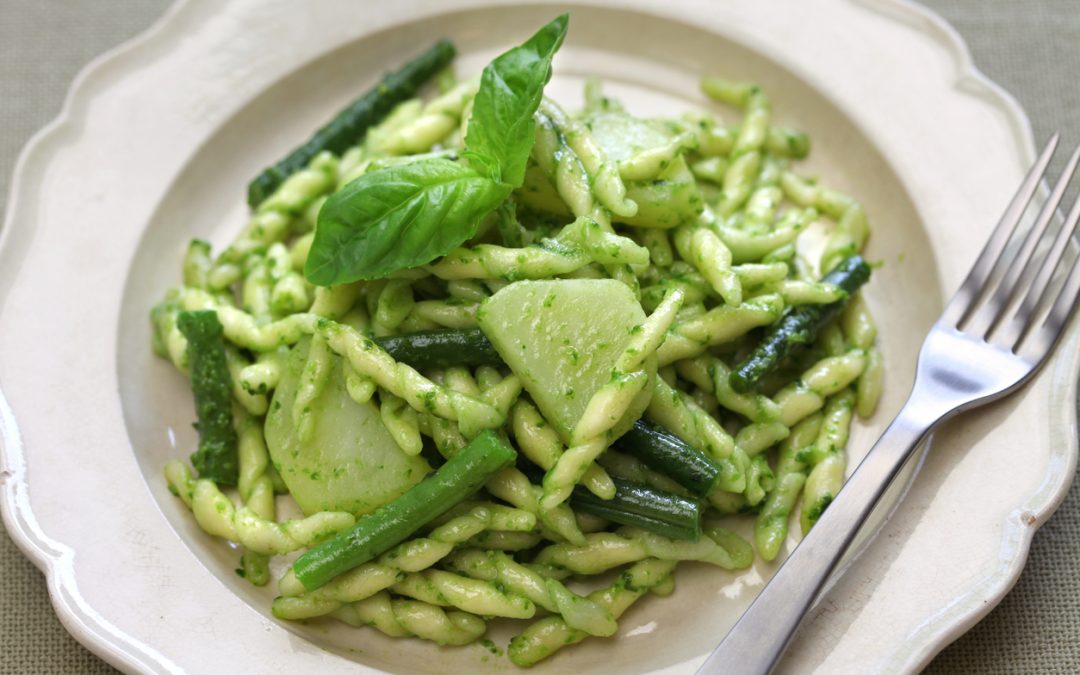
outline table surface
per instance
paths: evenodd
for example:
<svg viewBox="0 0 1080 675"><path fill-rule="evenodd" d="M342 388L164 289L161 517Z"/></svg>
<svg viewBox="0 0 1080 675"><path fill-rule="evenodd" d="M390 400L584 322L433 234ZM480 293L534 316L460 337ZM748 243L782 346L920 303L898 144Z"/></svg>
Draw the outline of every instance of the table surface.
<svg viewBox="0 0 1080 675"><path fill-rule="evenodd" d="M4 0L0 5L0 174L0 214L4 206L15 158L28 137L57 114L67 89L78 70L93 57L139 33L163 13L169 0L113 0L109 2L53 2L37 0ZM1061 508L1036 534L1027 566L1013 590L980 624L947 648L924 671L935 674L1074 673L1080 670L1080 541L1080 492L1072 489ZM948 20L966 39L981 70L1016 96L1032 120L1037 140L1046 138L1053 130L1061 130L1066 144L1080 142L1080 90L1074 78L1080 70L1080 14L1076 0L1041 0L1021 3L1010 0L925 0L925 4ZM43 577L4 534L0 534L0 673L112 673L116 671L80 646L62 627L50 606ZM1065 153L1059 153L1056 168L1060 169Z"/></svg>

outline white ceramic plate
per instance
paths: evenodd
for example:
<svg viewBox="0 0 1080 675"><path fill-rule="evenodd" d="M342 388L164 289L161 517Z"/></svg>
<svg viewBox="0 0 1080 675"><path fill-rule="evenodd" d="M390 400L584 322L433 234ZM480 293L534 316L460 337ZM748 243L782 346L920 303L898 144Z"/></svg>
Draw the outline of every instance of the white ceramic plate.
<svg viewBox="0 0 1080 675"><path fill-rule="evenodd" d="M471 72L555 14L556 7L488 0L399 0L391 5L334 0L311 3L192 0L178 4L149 33L98 60L78 77L60 118L36 137L20 158L0 246L0 492L6 528L45 573L58 615L74 636L111 663L130 671L323 672L471 672L513 669L478 646L453 650L328 625L284 625L268 616L272 589L254 589L234 574L235 552L203 535L160 478L167 459L187 455L194 442L187 385L149 351L148 309L168 285L178 283L181 247L192 236L229 241L243 221L243 191L248 179L389 69L441 35L456 40L460 72ZM571 33L555 65L557 97L575 99L585 75L600 75L636 111L646 113L705 104L695 88L699 75L710 72L758 81L769 91L780 120L809 130L815 146L807 168L864 201L875 229L868 255L885 261L869 294L880 316L889 390L875 419L857 429L850 446L857 459L905 398L920 338L970 263L1033 155L1030 128L1015 102L976 72L956 34L925 11L897 0L820 0L798 3L589 0L572 5ZM938 434L921 474L894 517L817 608L781 667L786 672L913 672L985 614L1013 584L1024 563L1033 530L1057 507L1075 470L1076 327L1055 359L1023 393L957 421ZM761 564L739 575L686 565L673 598L649 600L626 615L616 641L590 640L537 668L541 672L692 672L773 569Z"/></svg>

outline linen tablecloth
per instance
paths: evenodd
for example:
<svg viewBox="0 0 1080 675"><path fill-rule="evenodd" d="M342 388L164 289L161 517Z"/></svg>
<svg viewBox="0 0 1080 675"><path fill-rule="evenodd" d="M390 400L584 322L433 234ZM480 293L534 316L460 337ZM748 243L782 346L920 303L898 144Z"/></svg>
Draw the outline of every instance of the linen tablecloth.
<svg viewBox="0 0 1080 675"><path fill-rule="evenodd" d="M163 13L169 0L62 1L58 0L1 0L0 5L0 209L2 213L16 156L31 134L56 116L72 78L89 59L141 32ZM1036 534L1027 567L1015 587L991 614L937 657L925 672L937 674L1080 673L1080 492L1073 490L1057 513ZM1080 0L1039 0L1033 3L1010 0L926 0L925 4L951 22L965 38L979 68L1017 97L1030 116L1039 142L1056 129L1063 133L1066 146L1080 142ZM52 611L42 575L17 549L5 534L0 534L0 673L115 673L67 634ZM1060 169L1065 153L1059 153L1056 169Z"/></svg>

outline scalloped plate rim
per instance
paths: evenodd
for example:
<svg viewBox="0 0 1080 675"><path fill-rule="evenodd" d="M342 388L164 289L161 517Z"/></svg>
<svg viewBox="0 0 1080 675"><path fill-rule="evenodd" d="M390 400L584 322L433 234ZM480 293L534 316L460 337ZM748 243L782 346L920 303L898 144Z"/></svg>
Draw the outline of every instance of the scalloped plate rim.
<svg viewBox="0 0 1080 675"><path fill-rule="evenodd" d="M71 565L72 549L41 531L24 495L29 488L24 471L24 450L15 417L0 388L0 516L11 539L46 576L51 603L63 625L86 648L119 668L181 673L181 668L161 653L116 628L82 599ZM1068 491L1077 465L1077 375L1080 354L1058 355L1049 366L1051 398L1074 403L1064 407L1063 427L1054 429L1062 443L1051 443L1050 456L1062 462L1051 462L1039 488L1018 505L1004 525L1003 539L1016 541L1018 554L998 567L997 574L984 580L987 594L974 598L974 589L959 597L935 618L945 626L930 626L930 622L909 641L910 650L895 653L889 664L901 670L923 669L938 652L988 614L1014 585L1026 563L1034 533L1059 507ZM0 250L12 246L14 217L25 183L36 165L48 160L51 145L77 125L77 112L87 103L94 80L113 68L120 68L155 39L177 39L181 34L168 35L181 14L198 0L177 0L143 32L95 57L80 69L67 92L58 116L31 136L16 160L0 235ZM1004 111L1026 160L1034 158L1034 136L1029 118L1015 98L978 69L964 40L954 28L932 10L911 0L846 0L883 15L925 35L951 54L957 70L952 87L964 95L977 95L961 88L966 82L982 89L983 99Z"/></svg>

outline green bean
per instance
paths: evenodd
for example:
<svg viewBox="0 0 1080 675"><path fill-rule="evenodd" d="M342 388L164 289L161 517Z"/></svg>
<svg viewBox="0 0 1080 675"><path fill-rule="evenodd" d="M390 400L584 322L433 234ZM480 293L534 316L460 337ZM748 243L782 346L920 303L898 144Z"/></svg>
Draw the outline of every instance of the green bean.
<svg viewBox="0 0 1080 675"><path fill-rule="evenodd" d="M367 128L384 116L398 103L412 96L418 87L446 65L456 53L453 45L443 40L397 71L385 77L379 85L352 103L325 126L318 130L311 139L272 167L265 169L248 187L248 204L253 207L259 205L286 179L324 149L339 154L359 139Z"/></svg>
<svg viewBox="0 0 1080 675"><path fill-rule="evenodd" d="M673 388L659 377L654 386L653 396L646 412L646 417L676 435L692 447L705 451L721 466L721 477L717 484L718 489L736 492L745 490L745 469L749 462L745 454L735 446L734 440L723 428L719 422L681 392Z"/></svg>
<svg viewBox="0 0 1080 675"><path fill-rule="evenodd" d="M723 477L723 467L700 450L692 447L661 427L639 419L616 443L615 447L643 461L652 468L670 476L686 489L699 496L706 496L715 489Z"/></svg>
<svg viewBox="0 0 1080 675"><path fill-rule="evenodd" d="M489 477L513 461L516 453L489 431L481 434L430 477L413 487L403 495L362 519L352 530L307 552L293 563L293 570L306 589L317 588L336 576L367 561L409 536L420 527L481 487Z"/></svg>
<svg viewBox="0 0 1080 675"><path fill-rule="evenodd" d="M177 317L177 326L188 342L188 356L191 367L191 382L198 421L199 448L190 458L201 476L228 485L236 485L238 472L237 439L233 425L231 398L231 379L228 366L222 327L214 311L184 312Z"/></svg>
<svg viewBox="0 0 1080 675"><path fill-rule="evenodd" d="M765 374L776 368L782 359L813 341L817 335L843 308L845 299L869 279L871 269L860 256L854 256L842 262L824 278L825 282L836 287L845 297L825 305L815 305L798 307L786 313L781 321L773 325L755 349L735 368L731 378L731 386L739 391L747 391Z"/></svg>
<svg viewBox="0 0 1080 675"><path fill-rule="evenodd" d="M697 541L701 534L702 505L697 501L674 493L666 492L628 481L616 480L615 484L617 489L613 498L608 500L598 499L580 487L575 489L571 504L577 511L597 516L609 521L637 528L672 539Z"/></svg>

